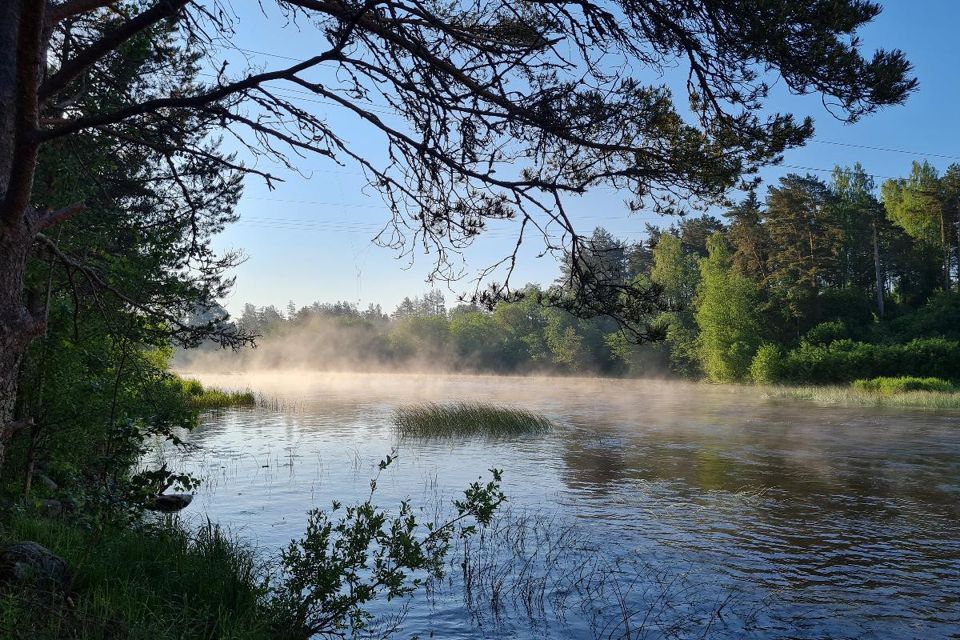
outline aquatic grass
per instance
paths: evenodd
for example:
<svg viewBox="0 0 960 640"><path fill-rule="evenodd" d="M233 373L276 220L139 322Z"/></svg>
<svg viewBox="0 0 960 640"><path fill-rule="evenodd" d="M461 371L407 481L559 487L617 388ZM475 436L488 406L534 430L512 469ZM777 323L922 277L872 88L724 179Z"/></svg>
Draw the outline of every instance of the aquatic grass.
<svg viewBox="0 0 960 640"><path fill-rule="evenodd" d="M187 398L188 403L194 408L200 410L206 410L233 407L252 407L257 405L256 396L250 391L227 391L212 387L204 387L198 380L178 378L176 383Z"/></svg>
<svg viewBox="0 0 960 640"><path fill-rule="evenodd" d="M665 570L627 548L605 548L588 529L546 511L505 508L476 536L459 540L449 559L449 572L443 583L429 585L434 589L454 588L460 591L469 614L483 628L526 626L550 633L543 637L579 637L588 627L590 637L606 639L656 637L667 639L712 637L708 634L722 611L742 626L755 624L757 612L732 589L722 589L715 600L702 598L704 584L682 570Z"/></svg>
<svg viewBox="0 0 960 640"><path fill-rule="evenodd" d="M426 403L401 407L394 412L394 423L401 436L422 438L467 437L477 435L492 437L511 437L520 435L544 433L553 427L553 422L545 416L520 408L498 406L479 402L460 402L451 404Z"/></svg>
<svg viewBox="0 0 960 640"><path fill-rule="evenodd" d="M960 392L931 391L917 390L883 392L852 387L828 386L784 386L782 387L765 387L763 392L768 399L803 400L826 406L861 406L933 409L960 409Z"/></svg>

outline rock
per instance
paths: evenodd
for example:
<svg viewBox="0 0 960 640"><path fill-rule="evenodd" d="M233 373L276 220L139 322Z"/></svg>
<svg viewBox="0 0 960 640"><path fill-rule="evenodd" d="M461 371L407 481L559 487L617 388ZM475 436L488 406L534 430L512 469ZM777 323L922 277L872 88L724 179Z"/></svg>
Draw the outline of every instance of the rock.
<svg viewBox="0 0 960 640"><path fill-rule="evenodd" d="M154 511L167 512L167 513L180 511L189 505L192 501L194 495L190 494L179 493L177 494L164 494L157 496L152 505L148 506L147 508Z"/></svg>
<svg viewBox="0 0 960 640"><path fill-rule="evenodd" d="M42 515L49 517L57 517L63 515L67 510L66 506L61 501L53 499L47 499L40 502L39 509Z"/></svg>
<svg viewBox="0 0 960 640"><path fill-rule="evenodd" d="M65 561L38 543L27 541L8 544L0 550L0 581L24 585L40 586L46 589L63 591L68 588L70 581L70 571Z"/></svg>

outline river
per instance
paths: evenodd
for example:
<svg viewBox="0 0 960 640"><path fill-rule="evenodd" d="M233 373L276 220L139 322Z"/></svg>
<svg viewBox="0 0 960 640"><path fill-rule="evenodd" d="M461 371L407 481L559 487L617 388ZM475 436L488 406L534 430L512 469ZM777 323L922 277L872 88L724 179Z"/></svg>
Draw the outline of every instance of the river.
<svg viewBox="0 0 960 640"><path fill-rule="evenodd" d="M960 413L831 407L765 398L745 388L630 380L364 374L292 374L201 375L204 384L253 390L275 400L274 407L209 413L187 440L197 447L177 455L176 464L205 481L188 513L194 518L208 517L255 543L265 558L302 533L308 508L365 499L378 461L396 448L398 460L379 477L376 502L389 507L404 498L429 510L447 503L491 467L503 469L508 506L483 547L468 551L482 578L467 587L456 557L444 582L413 596L405 613L397 602L377 604L374 611L385 620L402 613L398 637L461 639L503 638L960 638ZM399 440L391 423L394 409L410 402L486 401L540 411L558 424L550 433L509 439Z"/></svg>

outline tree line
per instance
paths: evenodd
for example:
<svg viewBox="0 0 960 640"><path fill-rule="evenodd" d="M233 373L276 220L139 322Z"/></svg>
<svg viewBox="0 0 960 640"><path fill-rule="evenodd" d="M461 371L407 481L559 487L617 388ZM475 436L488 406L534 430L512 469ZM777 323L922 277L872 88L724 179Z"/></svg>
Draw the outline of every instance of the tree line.
<svg viewBox="0 0 960 640"><path fill-rule="evenodd" d="M950 165L942 175L927 162L914 164L908 176L883 182L879 187L860 165L834 169L829 182L810 175L788 174L762 192L756 189L718 215L686 216L665 229L648 225L644 241L630 244L597 227L578 255L565 254L557 281L545 287L529 283L515 300L500 301L490 309L461 303L448 310L439 290L402 301L390 315L373 305L362 311L348 301L287 308L245 306L236 324L244 332L262 335L263 354L283 339L336 330L338 349L299 350L297 365L321 367L357 364L392 366L419 363L447 369L505 373L534 372L600 375L667 376L727 382L845 382L858 376L927 374L955 379L957 370L945 362L959 353L954 340L960 338L960 166ZM587 277L603 286L630 285L657 297L657 309L643 318L652 339L639 344L610 317L583 318L554 303L577 288L576 277ZM283 367L285 357L278 351L259 362Z"/></svg>

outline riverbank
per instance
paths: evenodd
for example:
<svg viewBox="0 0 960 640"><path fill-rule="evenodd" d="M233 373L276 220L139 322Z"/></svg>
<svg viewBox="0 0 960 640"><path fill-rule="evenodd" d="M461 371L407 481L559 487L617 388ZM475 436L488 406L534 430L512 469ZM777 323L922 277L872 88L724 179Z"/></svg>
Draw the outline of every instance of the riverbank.
<svg viewBox="0 0 960 640"><path fill-rule="evenodd" d="M23 539L38 543L66 562L70 574L65 583L37 590L14 584L0 589L0 635L6 638L52 640L61 638L171 640L192 637L256 640L295 636L285 633L269 605L265 568L256 561L253 550L211 523L192 532L173 522L124 526L91 527L88 523L21 513L9 518L0 530L0 546Z"/></svg>
<svg viewBox="0 0 960 640"><path fill-rule="evenodd" d="M934 409L960 409L960 392L950 392L915 390L886 393L878 391L860 389L848 386L825 386L808 385L804 386L779 386L747 387L751 389L759 389L769 400L798 400L810 402L823 406L859 406Z"/></svg>

